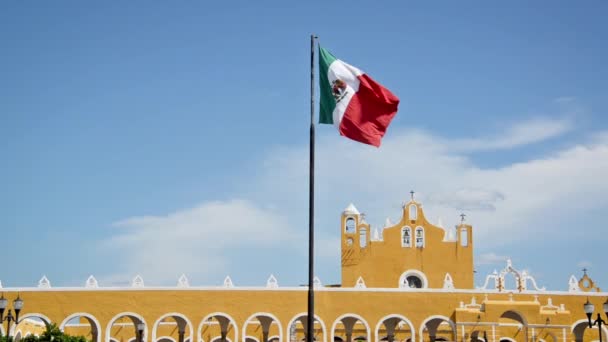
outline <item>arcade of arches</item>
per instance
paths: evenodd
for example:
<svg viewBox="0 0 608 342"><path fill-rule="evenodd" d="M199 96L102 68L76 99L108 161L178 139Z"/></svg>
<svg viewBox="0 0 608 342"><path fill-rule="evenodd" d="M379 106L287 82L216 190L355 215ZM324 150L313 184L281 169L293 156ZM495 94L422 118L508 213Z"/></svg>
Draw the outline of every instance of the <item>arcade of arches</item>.
<svg viewBox="0 0 608 342"><path fill-rule="evenodd" d="M341 215L342 255L342 284L338 287L317 286L315 300L314 340L320 342L386 341L391 342L461 341L484 342L524 342L593 341L599 339L597 327L588 328L582 304L588 299L599 309L608 295L593 284L587 274L579 280L571 276L567 291L549 291L538 287L532 276L516 269L509 260L502 271L488 275L480 288L473 285L473 229L462 220L453 230L427 222L421 204L412 200L403 206L403 218L395 224L388 222L382 231L373 231L353 205L349 205ZM177 287L145 288L140 277L128 288L102 288L91 277L83 288L52 288L47 278L36 288L3 288L4 296L10 300L19 294L27 302L21 314L21 323L11 326L11 335L18 340L30 334L41 334L46 324L55 323L68 334L84 336L94 342L302 342L309 321L306 313L307 287L279 287L273 276L266 286L238 288L228 279L220 287L191 287L181 277Z"/></svg>

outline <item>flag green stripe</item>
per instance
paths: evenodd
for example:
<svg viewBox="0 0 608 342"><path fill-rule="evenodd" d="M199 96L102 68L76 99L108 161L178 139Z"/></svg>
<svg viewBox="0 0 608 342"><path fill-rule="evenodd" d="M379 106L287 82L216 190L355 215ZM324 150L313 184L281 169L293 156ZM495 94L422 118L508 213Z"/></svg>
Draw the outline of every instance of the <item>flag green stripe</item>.
<svg viewBox="0 0 608 342"><path fill-rule="evenodd" d="M336 104L328 78L328 71L330 66L336 59L330 52L319 46L319 65L320 95L320 102L319 123L326 124L333 124L333 112Z"/></svg>

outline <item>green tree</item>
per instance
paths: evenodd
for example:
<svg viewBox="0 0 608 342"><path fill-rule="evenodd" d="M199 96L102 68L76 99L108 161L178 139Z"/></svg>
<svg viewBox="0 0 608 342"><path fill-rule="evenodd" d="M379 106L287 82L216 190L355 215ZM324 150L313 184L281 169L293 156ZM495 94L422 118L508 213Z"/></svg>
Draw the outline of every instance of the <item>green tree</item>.
<svg viewBox="0 0 608 342"><path fill-rule="evenodd" d="M46 327L46 331L42 335L38 336L30 335L21 339L20 342L91 342L83 336L71 336L66 334L59 329L56 324L52 323ZM10 338L10 340L5 336L0 336L0 342L14 342L13 337Z"/></svg>

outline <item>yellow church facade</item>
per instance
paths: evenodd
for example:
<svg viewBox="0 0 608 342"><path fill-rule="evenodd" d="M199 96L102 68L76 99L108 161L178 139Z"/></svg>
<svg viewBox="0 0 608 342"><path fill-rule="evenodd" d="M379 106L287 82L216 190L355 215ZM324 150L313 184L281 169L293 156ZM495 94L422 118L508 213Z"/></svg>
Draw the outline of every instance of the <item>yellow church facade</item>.
<svg viewBox="0 0 608 342"><path fill-rule="evenodd" d="M372 231L364 216L351 204L343 212L340 219L342 279L341 286L324 286L316 278L314 336L316 342L398 342L454 341L491 342L527 342L590 341L599 340L597 327L589 328L583 307L588 298L600 311L608 293L600 291L586 274L580 279L570 278L567 291L552 291L538 287L533 277L525 271L520 271L508 260L503 270L488 275L481 287L475 287L473 262L474 230L464 219L456 227L447 229L429 222L425 217L422 204L413 200L403 205L402 219L396 223L387 222L382 232ZM70 335L82 335L94 342L302 342L308 322L306 315L308 289L304 287L281 287L272 275L263 287L238 287L228 278L218 287L191 287L186 277L182 276L175 287L145 287L142 277L136 277L129 288L101 288L91 276L82 288L56 288L44 277L36 288L0 288L9 303L19 295L26 303L20 314L20 322L10 328L10 334L18 340L29 334L40 334L45 324L54 323ZM515 288L507 288L507 279L514 280ZM6 335L6 325L2 325L1 332Z"/></svg>

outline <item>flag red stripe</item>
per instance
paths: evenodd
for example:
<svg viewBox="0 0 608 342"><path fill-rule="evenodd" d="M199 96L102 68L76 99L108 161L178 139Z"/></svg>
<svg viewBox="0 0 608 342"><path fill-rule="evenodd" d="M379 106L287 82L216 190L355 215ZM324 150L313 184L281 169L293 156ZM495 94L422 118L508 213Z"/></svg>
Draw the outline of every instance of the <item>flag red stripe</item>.
<svg viewBox="0 0 608 342"><path fill-rule="evenodd" d="M342 119L339 128L340 134L356 141L374 146L379 147L382 139L391 121L396 114L398 109L399 99L387 89L382 86L365 74L359 76L360 84L358 91L351 99Z"/></svg>

